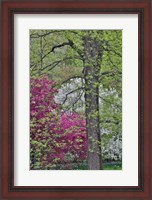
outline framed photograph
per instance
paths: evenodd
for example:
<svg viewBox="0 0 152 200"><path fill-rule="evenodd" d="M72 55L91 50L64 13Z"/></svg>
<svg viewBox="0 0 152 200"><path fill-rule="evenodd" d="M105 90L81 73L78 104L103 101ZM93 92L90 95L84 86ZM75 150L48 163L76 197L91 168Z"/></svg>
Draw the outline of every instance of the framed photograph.
<svg viewBox="0 0 152 200"><path fill-rule="evenodd" d="M93 1L89 0L79 1L33 1L24 0L22 1L2 1L1 7L2 13L2 40L1 94L2 98L1 105L2 114L1 155L1 199L108 199L133 199L148 200L152 199L151 182L152 171L151 166L151 154L150 99L151 91L150 66L151 0L131 0L127 2L123 0L118 2L113 0Z"/></svg>

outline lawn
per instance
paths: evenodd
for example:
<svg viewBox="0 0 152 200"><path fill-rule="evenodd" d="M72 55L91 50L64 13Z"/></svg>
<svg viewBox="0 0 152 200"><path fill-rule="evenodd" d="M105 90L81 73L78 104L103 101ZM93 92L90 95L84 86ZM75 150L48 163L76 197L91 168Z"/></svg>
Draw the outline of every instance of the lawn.
<svg viewBox="0 0 152 200"><path fill-rule="evenodd" d="M120 163L103 163L103 170L122 170L122 164ZM74 166L74 170L87 170L87 166L83 164L75 167Z"/></svg>

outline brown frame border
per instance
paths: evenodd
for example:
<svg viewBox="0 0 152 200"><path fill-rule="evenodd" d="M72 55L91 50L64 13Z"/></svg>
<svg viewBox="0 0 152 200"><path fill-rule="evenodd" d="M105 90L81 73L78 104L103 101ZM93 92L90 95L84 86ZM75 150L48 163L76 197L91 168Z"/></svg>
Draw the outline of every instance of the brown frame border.
<svg viewBox="0 0 152 200"><path fill-rule="evenodd" d="M46 198L53 199L124 199L133 199L148 200L152 199L152 191L150 178L152 174L150 159L152 146L150 142L150 62L150 28L151 19L150 12L151 0L127 0L129 1L121 0L117 1L113 0L94 0L96 1L88 0L77 1L71 0L44 1L42 0L2 0L2 39L2 66L1 70L2 78L2 99L1 103L2 115L2 130L1 139L2 143L1 150L1 193L1 199L42 199ZM138 73L139 81L139 99L138 97L139 105L139 145L139 184L136 188L132 186L124 187L116 186L118 187L102 187L98 186L86 187L45 187L15 186L13 185L14 175L14 157L13 153L14 151L13 144L14 136L13 124L14 119L13 115L14 105L13 99L14 91L13 83L14 83L13 77L14 69L13 63L14 57L14 45L13 41L14 33L14 14L18 13L23 14L28 13L32 14L53 13L61 14L59 13L89 13L93 14L98 13L106 13L108 14L113 13L118 14L129 13L127 14L137 13L139 17L139 75Z"/></svg>

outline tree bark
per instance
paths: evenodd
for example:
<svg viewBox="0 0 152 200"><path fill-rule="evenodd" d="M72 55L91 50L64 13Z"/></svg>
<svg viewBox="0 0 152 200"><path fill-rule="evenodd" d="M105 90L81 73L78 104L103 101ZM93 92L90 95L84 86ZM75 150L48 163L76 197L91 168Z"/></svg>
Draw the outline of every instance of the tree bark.
<svg viewBox="0 0 152 200"><path fill-rule="evenodd" d="M97 59L101 59L101 55L100 46L98 42L94 40L89 37L85 36L84 39L84 50L85 54L84 59L84 69L85 89L85 111L86 119L87 139L87 159L88 169L91 170L98 170L102 169L101 147L100 127L99 126L99 82L100 66Z"/></svg>

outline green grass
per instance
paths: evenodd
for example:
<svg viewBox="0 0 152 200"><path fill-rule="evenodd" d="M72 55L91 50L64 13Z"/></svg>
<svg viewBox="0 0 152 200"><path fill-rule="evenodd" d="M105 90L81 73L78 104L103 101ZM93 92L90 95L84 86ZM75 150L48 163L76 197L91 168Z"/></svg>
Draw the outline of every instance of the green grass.
<svg viewBox="0 0 152 200"><path fill-rule="evenodd" d="M75 170L87 170L87 166L85 165L78 165L80 166L76 166L72 169Z"/></svg>
<svg viewBox="0 0 152 200"><path fill-rule="evenodd" d="M104 163L103 166L103 170L122 170L122 164L118 163L119 164L115 163L114 164L112 163ZM78 165L80 166L76 166L75 165L74 170L87 170L87 166L85 165Z"/></svg>
<svg viewBox="0 0 152 200"><path fill-rule="evenodd" d="M122 170L122 164L103 164L103 170Z"/></svg>

